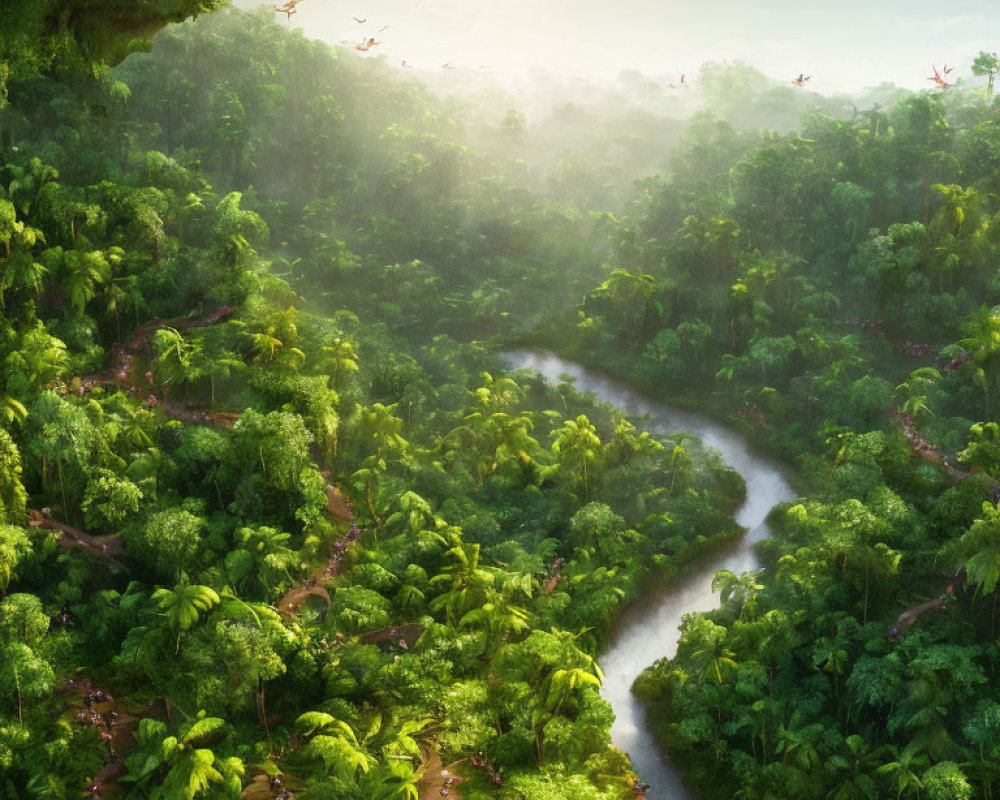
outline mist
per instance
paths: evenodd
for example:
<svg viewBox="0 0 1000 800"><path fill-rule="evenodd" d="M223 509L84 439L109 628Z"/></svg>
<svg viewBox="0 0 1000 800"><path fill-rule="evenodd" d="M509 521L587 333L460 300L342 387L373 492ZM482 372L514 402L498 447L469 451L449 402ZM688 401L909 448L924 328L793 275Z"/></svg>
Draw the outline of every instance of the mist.
<svg viewBox="0 0 1000 800"><path fill-rule="evenodd" d="M801 73L812 77L811 86L824 94L854 93L889 82L908 89L927 88L932 64L959 66L954 77L970 78L966 61L980 49L993 50L1000 35L1000 23L991 4L978 0L957 7L926 1L874 5L856 0L820 6L787 0L754 5L732 0L687 3L634 0L612 4L561 0L539 3L517 0L501 3L467 2L460 0L412 0L403 3L379 0L351 5L327 0L303 0L295 15L281 23L332 44L352 44L374 35L379 44L368 53L385 56L390 63L432 72L443 66L487 72L507 87L520 88L541 71L562 80L580 79L608 83L624 70L635 70L665 83L678 82L682 72L691 77L707 62L744 62L786 85ZM235 0L239 8L256 8L256 0Z"/></svg>
<svg viewBox="0 0 1000 800"><path fill-rule="evenodd" d="M454 113L461 118L463 143L512 165L515 181L567 199L565 189L575 181L583 206L620 208L636 179L668 171L671 150L682 138L686 121L699 112L716 115L739 130L795 131L809 109L837 119L850 119L864 109L891 104L907 93L931 88L932 69L949 65L949 80L961 86L979 86L983 81L970 73L971 57L1000 37L1000 24L984 2L969 3L957 15L929 2L879 9L857 1L817 10L794 2L769 3L766 10L727 0L696 4L660 4L637 0L616 4L552 2L465 3L454 0L413 0L407 3L369 2L355 8L322 0L301 0L294 15L273 14L280 26L333 45L343 61L376 62L383 80L417 81L438 98L455 98ZM235 0L235 6L274 13L254 0ZM362 53L355 47L372 39L377 43Z"/></svg>

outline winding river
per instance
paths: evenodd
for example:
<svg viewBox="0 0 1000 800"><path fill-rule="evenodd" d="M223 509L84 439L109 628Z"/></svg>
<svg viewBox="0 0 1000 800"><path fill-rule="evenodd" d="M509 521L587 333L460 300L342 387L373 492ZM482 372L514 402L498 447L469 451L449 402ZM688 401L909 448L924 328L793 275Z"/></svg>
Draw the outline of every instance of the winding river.
<svg viewBox="0 0 1000 800"><path fill-rule="evenodd" d="M559 383L563 375L571 377L575 387L615 406L632 415L648 415L654 433L685 431L698 436L704 444L720 452L725 462L742 475L746 483L747 499L735 514L736 521L749 531L738 546L705 557L696 571L659 592L634 602L619 619L608 650L600 661L605 677L602 692L614 709L616 720L611 730L613 744L630 755L636 772L651 785L650 800L695 800L695 794L683 786L680 770L659 750L646 723L644 710L630 690L634 681L643 670L658 659L675 655L679 625L685 613L710 610L718 605L718 596L710 589L713 576L722 569L738 573L760 567L752 544L771 535L765 519L772 506L796 497L777 462L753 452L737 433L706 417L672 408L642 396L624 383L593 372L546 351L520 350L501 354L502 362L511 369L536 369L549 383Z"/></svg>

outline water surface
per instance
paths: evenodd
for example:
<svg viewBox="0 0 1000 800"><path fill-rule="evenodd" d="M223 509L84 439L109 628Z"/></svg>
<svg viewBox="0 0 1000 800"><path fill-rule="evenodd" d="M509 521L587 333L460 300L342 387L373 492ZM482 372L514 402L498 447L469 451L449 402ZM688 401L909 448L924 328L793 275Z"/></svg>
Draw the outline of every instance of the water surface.
<svg viewBox="0 0 1000 800"><path fill-rule="evenodd" d="M751 545L771 534L765 519L772 506L796 497L777 462L753 451L738 433L715 421L644 397L621 381L596 373L546 351L520 350L503 353L500 360L511 369L535 369L551 384L561 383L561 376L568 376L579 391L588 392L632 415L648 415L651 431L658 433L689 432L720 453L725 463L739 472L746 482L746 500L736 513L735 520L749 532L737 546L706 556L691 574L632 604L618 620L608 650L599 661L606 677L601 692L614 708L616 720L610 732L615 746L628 753L638 774L653 787L648 794L651 800L696 800L695 794L683 786L679 769L659 750L647 725L643 708L629 690L640 673L657 660L675 655L680 621L685 613L711 610L719 605L719 596L711 591L712 578L719 570L729 570L737 574L761 566Z"/></svg>

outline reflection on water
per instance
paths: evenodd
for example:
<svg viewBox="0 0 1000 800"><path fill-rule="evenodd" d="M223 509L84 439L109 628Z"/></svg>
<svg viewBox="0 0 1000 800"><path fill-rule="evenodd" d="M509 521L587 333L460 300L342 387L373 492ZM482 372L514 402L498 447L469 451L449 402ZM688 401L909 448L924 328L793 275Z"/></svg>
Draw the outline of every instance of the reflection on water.
<svg viewBox="0 0 1000 800"><path fill-rule="evenodd" d="M705 558L699 571L634 604L620 617L609 648L600 661L605 677L602 694L611 704L617 717L611 731L614 745L630 754L637 773L654 788L649 792L651 800L693 800L694 794L683 787L678 769L660 752L646 726L644 710L631 693L631 686L642 670L661 658L675 655L679 624L684 613L709 610L718 606L718 596L710 590L713 576L720 570L729 570L737 574L760 566L751 545L770 534L764 518L775 504L793 499L795 495L776 463L751 451L739 434L707 418L666 406L643 397L619 381L592 372L545 351L522 350L503 353L500 359L511 369L536 369L549 383L559 383L562 375L571 377L577 390L590 393L632 415L648 415L651 429L659 433L684 431L696 435L708 446L719 452L725 462L744 477L748 497L734 517L749 532L739 545Z"/></svg>

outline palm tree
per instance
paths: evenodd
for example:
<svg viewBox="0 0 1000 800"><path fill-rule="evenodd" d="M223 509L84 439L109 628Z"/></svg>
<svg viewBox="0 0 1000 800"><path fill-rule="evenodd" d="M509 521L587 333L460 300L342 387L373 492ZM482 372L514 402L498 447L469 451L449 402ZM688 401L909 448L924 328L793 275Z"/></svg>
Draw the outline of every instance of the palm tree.
<svg viewBox="0 0 1000 800"><path fill-rule="evenodd" d="M895 787L897 800L905 796L919 796L923 784L918 777L918 772L926 768L928 762L927 758L912 747L906 747L901 754L896 755L896 760L887 763L876 769L876 773L887 776Z"/></svg>
<svg viewBox="0 0 1000 800"><path fill-rule="evenodd" d="M206 716L203 710L192 722L186 723L172 736L168 736L168 728L165 723L150 719L143 719L137 739L139 746L126 760L130 770L145 796L156 798L185 798L190 800L208 791L212 784L240 785L245 768L241 759L234 756L225 758L217 756L211 749L201 746L225 735L226 722L219 718Z"/></svg>
<svg viewBox="0 0 1000 800"><path fill-rule="evenodd" d="M843 776L841 783L827 794L827 800L877 800L878 790L870 774L880 762L881 747L871 750L863 737L854 734L848 736L844 741L849 753L846 757L835 761L831 758L830 763L838 767L843 763L847 768L840 771Z"/></svg>
<svg viewBox="0 0 1000 800"><path fill-rule="evenodd" d="M706 676L714 675L718 686L723 682L723 671L736 670L735 653L726 647L727 629L704 618L691 618L686 620L682 635L681 643L690 653L690 658L698 675L698 683L702 684Z"/></svg>
<svg viewBox="0 0 1000 800"><path fill-rule="evenodd" d="M323 712L314 711L303 714L296 720L295 728L302 735L310 737L308 743L297 752L302 759L321 762L326 772L346 780L353 780L358 772L366 773L376 764L375 760L359 744L353 729L345 722Z"/></svg>
<svg viewBox="0 0 1000 800"><path fill-rule="evenodd" d="M64 251L57 246L43 253L43 260L48 254L56 269L49 269L57 274L59 287L66 299L69 309L82 314L88 302L97 296L98 288L112 279L112 267L105 252L99 251L82 252L75 250Z"/></svg>
<svg viewBox="0 0 1000 800"><path fill-rule="evenodd" d="M984 503L982 509L984 518L976 520L966 533L960 537L957 549L958 554L963 557L967 580L977 586L977 590L987 594L993 593L1000 578L1000 509L988 503Z"/></svg>
<svg viewBox="0 0 1000 800"><path fill-rule="evenodd" d="M170 627L177 631L177 650L179 650L181 635L195 624L199 618L201 612L206 612L220 602L220 596L210 587L201 585L179 584L175 589L159 588L149 598L158 602L162 614Z"/></svg>
<svg viewBox="0 0 1000 800"><path fill-rule="evenodd" d="M386 406L377 402L368 407L359 408L361 419L361 429L375 444L375 459L384 470L386 466L385 455L399 455L408 448L408 443L400 434L404 422L394 414L397 404Z"/></svg>
<svg viewBox="0 0 1000 800"><path fill-rule="evenodd" d="M504 592L489 591L486 595L489 599L480 606L469 611L459 621L459 627L469 626L485 630L487 634L487 652L492 653L506 644L511 635L523 632L531 627L529 614L526 610L513 604Z"/></svg>
<svg viewBox="0 0 1000 800"><path fill-rule="evenodd" d="M738 616L741 620L746 607L751 604L757 593L765 587L757 581L758 576L765 570L761 569L753 572L745 571L738 577L730 571L724 570L717 572L712 581L712 591L720 591L720 599L723 604L732 600L739 610Z"/></svg>
<svg viewBox="0 0 1000 800"><path fill-rule="evenodd" d="M820 760L818 752L810 740L810 734L815 734L817 728L822 728L818 725L809 725L801 727L793 727L791 722L788 726L779 723L776 734L777 744L775 748L775 754L782 754L782 760L785 765L791 762L807 773L817 769ZM798 715L793 713L792 722L796 721Z"/></svg>
<svg viewBox="0 0 1000 800"><path fill-rule="evenodd" d="M7 521L19 524L25 519L27 495L21 480L22 469L19 451L11 435L0 426L0 522Z"/></svg>
<svg viewBox="0 0 1000 800"><path fill-rule="evenodd" d="M584 668L576 667L565 669L558 669L551 673L549 677L545 705L553 716L557 714L565 701L575 689L588 685L599 689L602 681L601 677Z"/></svg>
<svg viewBox="0 0 1000 800"><path fill-rule="evenodd" d="M968 352L974 371L974 381L982 388L984 399L984 419L991 419L994 391L1000 381L1000 327L1000 307L989 308L984 305L970 315L961 327L967 336L957 343Z"/></svg>
<svg viewBox="0 0 1000 800"><path fill-rule="evenodd" d="M695 662L700 665L698 669L698 684L702 683L707 675L713 675L720 686L723 681L722 670L736 670L738 665L734 658L736 653L725 647L723 640L713 640L703 647L693 652L692 657Z"/></svg>
<svg viewBox="0 0 1000 800"><path fill-rule="evenodd" d="M0 420L9 425L13 423L20 423L24 421L28 415L28 411L24 404L15 398L5 393L0 393Z"/></svg>
<svg viewBox="0 0 1000 800"><path fill-rule="evenodd" d="M958 237L962 235L963 229L978 227L981 210L986 198L974 188L964 188L958 185L934 184L931 188L938 192L944 202L935 214L929 226L931 231L940 236L947 235Z"/></svg>
<svg viewBox="0 0 1000 800"><path fill-rule="evenodd" d="M172 379L176 379L178 383L191 382L196 376L196 370L192 363L194 358L200 354L201 349L196 343L187 341L182 334L173 328L164 326L158 329L154 335L153 344L157 355L156 359L158 364L162 366Z"/></svg>
<svg viewBox="0 0 1000 800"><path fill-rule="evenodd" d="M902 413L909 415L913 419L918 420L924 416L933 416L933 412L927 406L928 393L940 382L941 374L935 368L925 367L912 372L903 383L897 386L895 390L895 399Z"/></svg>
<svg viewBox="0 0 1000 800"><path fill-rule="evenodd" d="M481 372L479 376L482 384L472 391L472 402L474 409L482 414L490 414L508 410L517 404L523 398L523 392L521 388L513 379L506 377L495 379L490 373Z"/></svg>
<svg viewBox="0 0 1000 800"><path fill-rule="evenodd" d="M990 503L982 503L983 518L976 520L953 547L954 554L963 561L967 581L975 585L977 593L994 594L991 627L995 639L997 627L997 607L1000 602L1000 593L995 591L1000 577L1000 509Z"/></svg>
<svg viewBox="0 0 1000 800"><path fill-rule="evenodd" d="M320 358L316 368L322 373L329 374L329 387L342 390L346 376L359 370L357 359L353 344L345 338L336 337L331 345L324 345L319 348Z"/></svg>
<svg viewBox="0 0 1000 800"><path fill-rule="evenodd" d="M273 325L268 325L261 331L256 332L252 334L252 347L256 361L273 361L276 355L285 345L277 336L277 328Z"/></svg>
<svg viewBox="0 0 1000 800"><path fill-rule="evenodd" d="M8 389L25 398L29 397L60 378L64 373L69 360L64 342L50 335L39 320L34 325L28 324L22 328L16 344L7 357L5 367Z"/></svg>
<svg viewBox="0 0 1000 800"><path fill-rule="evenodd" d="M9 202L0 200L0 244L4 249L5 257L0 274L0 308L6 304L6 293L11 290L25 293L29 297L37 297L41 292L42 280L48 271L45 266L35 261L33 251L36 245L44 243L44 237L41 231L15 219L13 207Z"/></svg>
<svg viewBox="0 0 1000 800"><path fill-rule="evenodd" d="M306 356L301 350L294 346L298 338L297 318L298 312L293 305L285 310L273 313L262 321L260 330L252 333L252 346L256 361L279 362L294 372L298 370L306 360Z"/></svg>
<svg viewBox="0 0 1000 800"><path fill-rule="evenodd" d="M204 350L195 351L194 357L197 361L197 374L209 377L210 389L210 404L215 405L216 383L217 379L227 380L235 374L244 371L247 367L246 363L228 351L214 352L210 353ZM195 340L194 344L202 346L202 340Z"/></svg>
<svg viewBox="0 0 1000 800"><path fill-rule="evenodd" d="M503 412L496 412L488 415L483 412L474 412L465 418L472 436L477 439L477 449L486 458L478 463L477 471L480 484L488 476L498 471L505 463L516 461L525 473L534 462L535 456L540 450L540 444L530 435L535 424L529 412L515 415Z"/></svg>
<svg viewBox="0 0 1000 800"><path fill-rule="evenodd" d="M553 629L551 634L536 630L524 641L514 647L521 648L536 643L539 649L523 652L528 668L528 683L536 688L531 720L535 738L537 758L540 764L544 758L544 730L547 723L556 715L573 692L587 686L598 688L605 678L595 659L579 647L580 638L586 633L586 628L574 634L569 631L557 631Z"/></svg>
<svg viewBox="0 0 1000 800"><path fill-rule="evenodd" d="M585 415L580 414L575 420L568 420L559 428L554 431L555 438L551 448L557 462L555 467L556 473L564 474L573 487L582 481L584 500L589 496L590 464L597 464L601 451L601 441L597 435L596 430Z"/></svg>
<svg viewBox="0 0 1000 800"><path fill-rule="evenodd" d="M114 430L114 435L108 437L117 443L120 439L130 453L153 446L153 441L149 431L155 424L155 415L149 410L136 405L123 395L116 395L117 402L114 420L117 426Z"/></svg>
<svg viewBox="0 0 1000 800"><path fill-rule="evenodd" d="M431 579L431 585L446 583L448 590L431 601L430 608L435 611L444 609L449 623L454 624L456 617L471 608L481 604L494 583L495 572L479 566L480 548L479 543L469 543L461 542L446 552L453 559L452 563Z"/></svg>
<svg viewBox="0 0 1000 800"><path fill-rule="evenodd" d="M445 546L449 541L447 537L450 529L442 518L434 514L428 502L419 495L411 491L404 491L398 499L399 509L385 520L384 527L391 529L397 528L412 540L425 539L433 539Z"/></svg>

